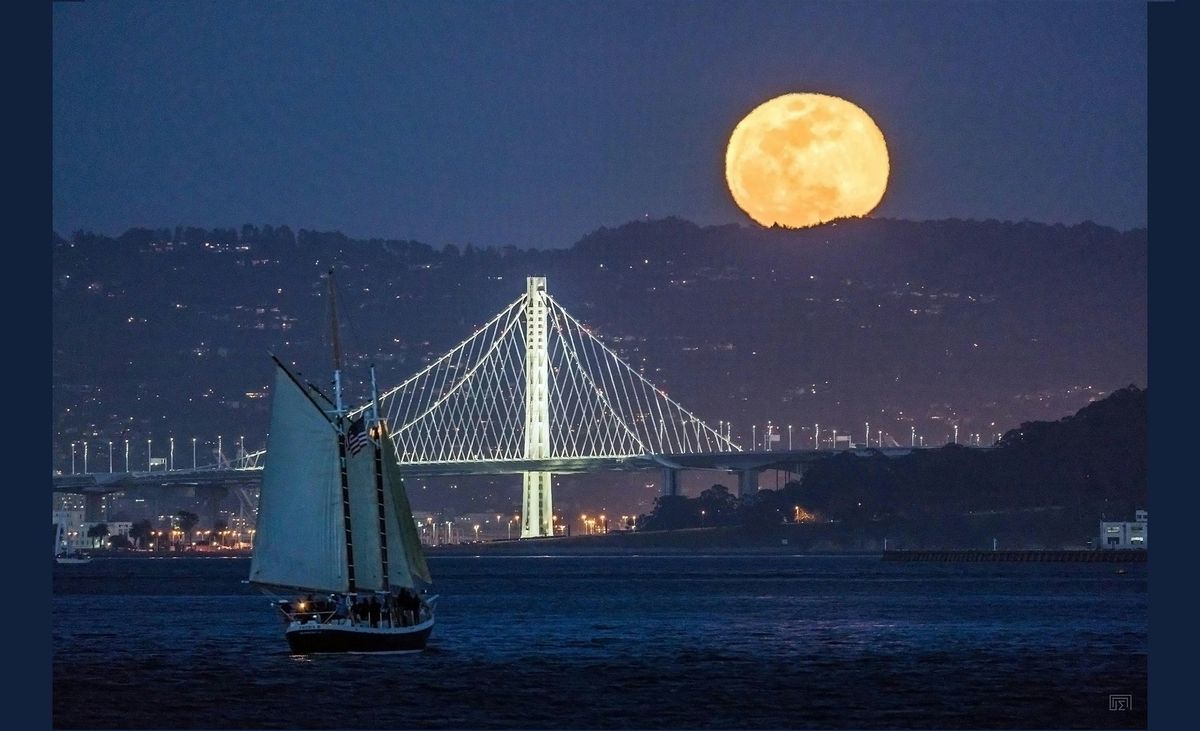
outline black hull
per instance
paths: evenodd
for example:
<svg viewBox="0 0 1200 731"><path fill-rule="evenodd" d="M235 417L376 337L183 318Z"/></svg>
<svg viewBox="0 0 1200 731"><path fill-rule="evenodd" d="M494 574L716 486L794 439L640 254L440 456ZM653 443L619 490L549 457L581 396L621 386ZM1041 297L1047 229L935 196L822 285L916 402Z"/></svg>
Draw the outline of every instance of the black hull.
<svg viewBox="0 0 1200 731"><path fill-rule="evenodd" d="M308 623L303 624L293 623L287 628L286 637L293 654L392 652L417 652L423 650L433 628L433 621L412 627L394 628L372 628L357 626Z"/></svg>

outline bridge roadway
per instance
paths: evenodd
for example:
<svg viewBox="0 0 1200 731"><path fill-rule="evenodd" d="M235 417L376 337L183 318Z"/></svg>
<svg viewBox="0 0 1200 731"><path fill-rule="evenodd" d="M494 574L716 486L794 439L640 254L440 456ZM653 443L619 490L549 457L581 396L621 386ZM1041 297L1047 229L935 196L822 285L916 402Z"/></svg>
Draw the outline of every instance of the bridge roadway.
<svg viewBox="0 0 1200 731"><path fill-rule="evenodd" d="M752 475L769 470L800 472L809 464L843 454L866 458L877 456L896 458L923 450L919 448L888 447L884 448L858 448L728 452L700 454L646 455L622 457L554 458L526 460L461 461L402 465L403 473L409 477L434 477L518 474L529 471L551 472L557 474L572 474L602 471L641 471L664 470L670 482L672 473L687 470L712 470L739 474L743 480L750 480ZM97 473L54 476L52 491L92 494L122 491L133 487L234 485L256 487L261 479L261 468L217 469L119 473ZM740 485L741 491L755 489L755 483ZM988 447L968 447L974 450L988 450ZM674 493L668 484L663 492Z"/></svg>

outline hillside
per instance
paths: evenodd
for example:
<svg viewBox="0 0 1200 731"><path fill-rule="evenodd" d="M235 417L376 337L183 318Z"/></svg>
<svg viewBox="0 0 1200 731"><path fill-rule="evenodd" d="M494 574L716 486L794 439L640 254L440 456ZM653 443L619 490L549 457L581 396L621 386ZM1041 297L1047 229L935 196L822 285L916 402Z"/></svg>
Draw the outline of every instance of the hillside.
<svg viewBox="0 0 1200 731"><path fill-rule="evenodd" d="M198 437L201 450L211 449L217 435L245 435L248 449L262 447L266 425L270 350L309 373L324 374L328 357L322 273L334 266L342 293L343 336L352 364L377 363L383 384L396 383L462 339L523 291L526 275L546 275L554 297L663 389L706 420L732 422L734 438L748 444L753 424L793 424L796 445L811 443L814 423L860 439L866 421L886 439L906 443L913 427L930 444L944 443L957 423L961 439L984 442L1022 422L1070 412L1126 383L1146 384L1146 230L1121 232L1091 224L1073 226L953 220L921 222L868 219L797 231L731 226L701 227L676 218L597 230L566 249L535 251L448 246L440 251L414 241L351 240L340 234L251 226L234 229L131 230L115 238L80 233L53 237L53 399L56 465L69 465L69 442L131 439L135 462L147 439Z"/></svg>

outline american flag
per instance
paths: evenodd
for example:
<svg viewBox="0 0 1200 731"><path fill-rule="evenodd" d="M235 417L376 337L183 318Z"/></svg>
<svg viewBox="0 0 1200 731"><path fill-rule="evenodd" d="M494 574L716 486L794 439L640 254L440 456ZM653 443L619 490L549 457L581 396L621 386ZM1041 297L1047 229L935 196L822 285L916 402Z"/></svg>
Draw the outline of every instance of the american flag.
<svg viewBox="0 0 1200 731"><path fill-rule="evenodd" d="M369 443L369 439L365 425L365 418L359 418L351 423L347 436L347 446L351 455L356 455Z"/></svg>

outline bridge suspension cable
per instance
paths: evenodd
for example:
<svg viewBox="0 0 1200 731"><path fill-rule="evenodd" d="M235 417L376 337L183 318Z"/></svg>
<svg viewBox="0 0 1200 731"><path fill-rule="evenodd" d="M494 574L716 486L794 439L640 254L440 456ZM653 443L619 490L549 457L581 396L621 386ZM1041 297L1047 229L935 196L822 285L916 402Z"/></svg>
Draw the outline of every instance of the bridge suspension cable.
<svg viewBox="0 0 1200 731"><path fill-rule="evenodd" d="M381 411L386 415L402 464L519 460L525 457L525 361L527 354L526 292L455 347L410 378L380 396ZM684 454L741 451L736 444L680 405L642 375L548 294L544 294L548 306L546 351L549 362L550 456L557 458L592 457L626 457L653 454ZM365 405L351 412L354 418L365 410Z"/></svg>

